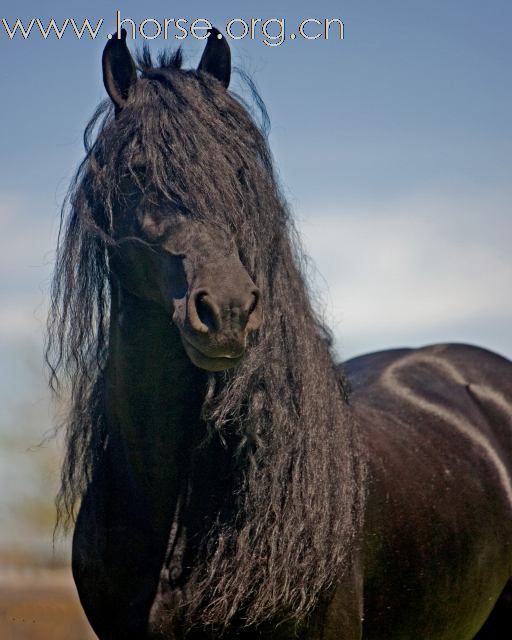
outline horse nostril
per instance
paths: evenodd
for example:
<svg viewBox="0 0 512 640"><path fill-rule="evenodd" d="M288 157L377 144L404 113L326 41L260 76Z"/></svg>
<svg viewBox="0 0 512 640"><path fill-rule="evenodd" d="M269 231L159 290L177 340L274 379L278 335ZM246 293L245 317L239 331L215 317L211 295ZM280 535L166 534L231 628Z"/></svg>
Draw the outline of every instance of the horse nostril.
<svg viewBox="0 0 512 640"><path fill-rule="evenodd" d="M210 305L205 295L198 297L196 301L197 312L199 317L200 321L210 329L215 329L217 324L214 311Z"/></svg>
<svg viewBox="0 0 512 640"><path fill-rule="evenodd" d="M247 316L247 325L246 325L249 330L255 330L260 326L261 322L261 306L260 301L261 295L259 289L252 290L251 301L246 311Z"/></svg>
<svg viewBox="0 0 512 640"><path fill-rule="evenodd" d="M217 331L220 327L220 317L218 309L213 301L206 291L202 290L193 293L190 300L189 307L189 319L190 323L194 329L202 333L207 333L211 331Z"/></svg>
<svg viewBox="0 0 512 640"><path fill-rule="evenodd" d="M260 295L255 292L254 292L250 295L252 296L252 300L247 311L247 316L250 317L257 307L259 296Z"/></svg>

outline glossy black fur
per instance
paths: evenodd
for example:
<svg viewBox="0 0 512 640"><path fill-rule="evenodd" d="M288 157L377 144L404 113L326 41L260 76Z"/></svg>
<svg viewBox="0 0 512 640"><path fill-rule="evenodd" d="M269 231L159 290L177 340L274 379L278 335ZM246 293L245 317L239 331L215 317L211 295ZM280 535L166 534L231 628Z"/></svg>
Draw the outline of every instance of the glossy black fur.
<svg viewBox="0 0 512 640"><path fill-rule="evenodd" d="M512 576L512 530L510 494L512 458L512 366L510 362L490 352L464 345L439 345L417 350L398 350L363 356L347 363L346 368L353 385L352 404L365 439L371 468L363 543L363 594L364 623L361 634L346 637L376 639L396 639L429 638L437 640L464 640L474 638ZM500 624L489 636L484 629L478 638L507 638L511 631L512 613L505 594L497 608L502 609Z"/></svg>
<svg viewBox="0 0 512 640"><path fill-rule="evenodd" d="M480 434L500 459L509 477L512 466L512 364L491 352L464 345L439 345L416 350L398 350L362 356L344 365L353 387L351 404L371 462L365 525L354 554L354 567L312 615L297 637L309 639L379 640L429 638L437 640L469 640L474 637L498 640L509 638L512 612L507 584L511 578L512 542L511 506L489 448L459 430ZM147 373L134 390L119 389L127 416L140 410L141 396L151 398L154 409L147 453L139 444L131 454L139 458L144 468L154 470L148 482L159 484L160 500L154 500L148 513L129 476L124 443L112 441L104 468L88 489L75 530L73 568L82 603L99 638L183 638L182 632L166 625L166 612L175 599L168 586L180 585L180 562L167 566L169 533L182 473L194 482L178 545L186 556L194 550L185 541L204 530L203 516L215 509L230 486L229 476L218 471L229 467L229 453L217 444L198 450L194 448L204 436L199 424L195 427L190 417L199 411L203 374L189 363L179 344L174 352L170 334L165 355L157 362L147 353ZM258 631L227 631L226 638L294 638L295 630L269 625ZM181 415L169 415L180 389L162 381L170 366L182 382ZM125 345L120 365L125 371L145 369L145 363ZM137 313L151 318L151 309L133 309L137 341L141 339ZM488 624L491 631L475 635L494 608ZM186 637L209 638L217 635L196 631Z"/></svg>
<svg viewBox="0 0 512 640"><path fill-rule="evenodd" d="M276 184L266 141L243 106L226 91L230 78L229 49L222 41L210 40L197 72L180 70L180 57L165 58L157 69L145 53L139 79L124 39L107 44L103 60L104 79L115 113L108 112L75 181L54 284L48 356L54 381L63 370L71 379L72 403L67 423L67 451L59 504L61 519L73 518L75 502L80 501L73 541L73 572L83 607L100 640L255 638L322 640L503 640L510 637L512 557L512 364L498 355L467 345L440 345L414 350L401 349L363 356L336 368L331 357L329 336L310 299L293 226Z"/></svg>

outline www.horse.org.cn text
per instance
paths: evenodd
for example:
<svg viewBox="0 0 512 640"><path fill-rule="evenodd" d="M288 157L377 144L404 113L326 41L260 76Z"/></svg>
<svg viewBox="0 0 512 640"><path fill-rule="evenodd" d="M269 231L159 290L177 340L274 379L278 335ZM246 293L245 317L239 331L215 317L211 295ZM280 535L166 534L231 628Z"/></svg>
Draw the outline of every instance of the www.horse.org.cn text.
<svg viewBox="0 0 512 640"><path fill-rule="evenodd" d="M184 40L189 37L206 41L213 26L209 20L202 18L194 19L165 17L159 20L151 17L139 21L123 16L117 10L115 20L115 30L107 32L104 28L105 18L99 18L98 20L67 18L57 22L54 18L45 21L35 17L27 20L2 18L0 22L0 37L4 36L11 40L20 39L39 38L43 40L54 39L60 40L67 34L80 40L94 40L102 37L106 38L121 37L121 29L126 29L128 37L133 40ZM233 18L226 22L222 31L217 37L232 40L247 40L256 41L270 47L282 46L286 41L303 40L311 41L335 39L344 40L344 22L339 18L308 18L289 24L285 18L266 18Z"/></svg>

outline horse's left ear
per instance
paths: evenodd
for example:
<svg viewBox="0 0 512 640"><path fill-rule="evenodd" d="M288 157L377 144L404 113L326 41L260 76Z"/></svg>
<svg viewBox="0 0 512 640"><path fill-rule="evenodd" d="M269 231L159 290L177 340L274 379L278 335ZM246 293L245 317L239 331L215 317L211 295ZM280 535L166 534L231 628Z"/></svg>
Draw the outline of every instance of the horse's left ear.
<svg viewBox="0 0 512 640"><path fill-rule="evenodd" d="M136 67L128 48L126 44L126 30L122 29L120 39L114 34L105 47L102 58L103 79L106 90L115 105L117 114L123 108L129 96L130 91L137 81L137 76Z"/></svg>
<svg viewBox="0 0 512 640"><path fill-rule="evenodd" d="M227 88L229 85L231 74L231 55L230 48L226 40L216 28L212 27L209 33L209 37L198 68L199 71L205 71L216 78Z"/></svg>

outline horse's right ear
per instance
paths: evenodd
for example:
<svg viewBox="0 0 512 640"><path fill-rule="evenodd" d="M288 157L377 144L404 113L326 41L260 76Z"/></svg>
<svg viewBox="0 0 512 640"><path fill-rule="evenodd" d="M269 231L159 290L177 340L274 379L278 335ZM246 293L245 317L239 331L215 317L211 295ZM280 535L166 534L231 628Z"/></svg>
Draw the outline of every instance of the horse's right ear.
<svg viewBox="0 0 512 640"><path fill-rule="evenodd" d="M104 85L108 94L114 103L116 110L116 115L124 107L132 89L137 81L137 76L136 67L132 57L126 44L127 31L122 28L120 40L115 34L110 39L104 49L102 59L103 79Z"/></svg>

